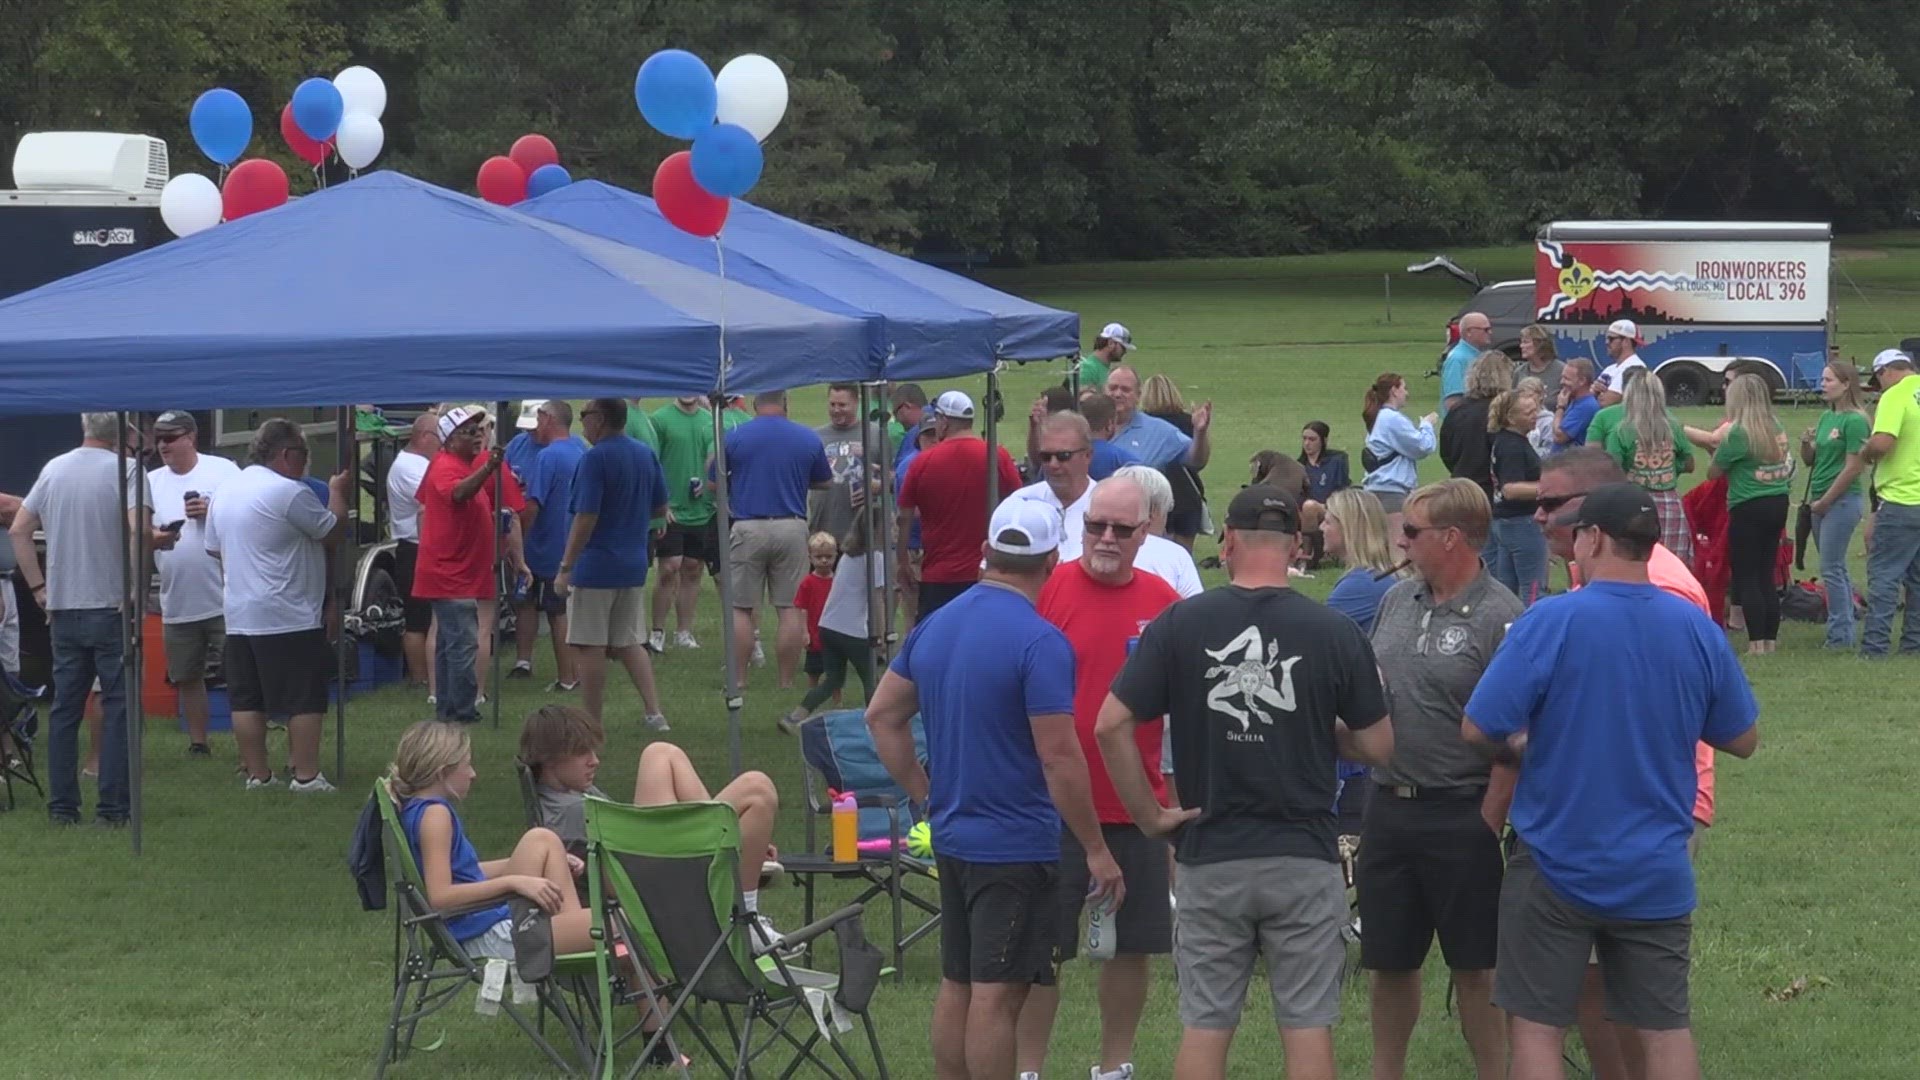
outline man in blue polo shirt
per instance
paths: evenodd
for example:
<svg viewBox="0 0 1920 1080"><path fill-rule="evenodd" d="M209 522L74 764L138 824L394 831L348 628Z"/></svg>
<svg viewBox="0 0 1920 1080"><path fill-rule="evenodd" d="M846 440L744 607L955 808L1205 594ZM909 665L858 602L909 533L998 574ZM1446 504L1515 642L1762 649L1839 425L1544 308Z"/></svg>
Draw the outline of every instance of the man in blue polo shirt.
<svg viewBox="0 0 1920 1080"><path fill-rule="evenodd" d="M575 472L588 447L571 432L573 409L566 400L532 401L534 425L511 441L505 456L522 485L527 505L522 517L525 559L533 580L516 607L516 660L508 678L530 678L539 615L547 616L555 658L555 678L548 691L572 691L577 685L573 652L567 645L566 599L553 588L573 521L572 495ZM535 452L515 468L513 445L526 438ZM523 404L522 425L527 420Z"/></svg>
<svg viewBox="0 0 1920 1080"><path fill-rule="evenodd" d="M788 419L786 393L777 391L754 396L755 417L726 434L725 445L731 523L727 556L730 561L737 670L744 673L753 650L758 606L764 596L778 612L777 660L780 689L792 689L806 639L805 612L795 606L796 592L809 567L807 519L809 490L829 488L834 480L821 438L814 431Z"/></svg>
<svg viewBox="0 0 1920 1080"><path fill-rule="evenodd" d="M1471 741L1493 741L1519 757L1519 776L1509 818L1517 835L1502 888L1494 999L1510 1016L1511 1076L1558 1077L1566 1029L1574 1023L1589 951L1596 951L1604 974L1606 1015L1636 1039L1649 1076L1697 1076L1688 1000L1690 916L1697 900L1688 849L1697 783L1694 746L1701 741L1744 759L1757 748L1757 707L1737 658L1719 628L1694 604L1650 584L1647 563L1661 536L1658 512L1649 493L1629 482L1598 486L1554 524L1573 527L1575 558L1590 583L1576 592L1539 602L1514 623L1466 706L1463 734ZM1606 663L1593 664L1587 650L1567 647L1575 640L1609 642Z"/></svg>
<svg viewBox="0 0 1920 1080"><path fill-rule="evenodd" d="M1467 372L1473 361L1492 347L1492 329L1489 317L1481 312L1468 312L1460 317L1457 324L1459 339L1448 352L1441 363L1441 409L1442 414L1464 397Z"/></svg>
<svg viewBox="0 0 1920 1080"><path fill-rule="evenodd" d="M1117 908L1124 897L1120 870L1107 848L1092 801L1089 774L1073 721L1075 655L1065 636L1037 613L1035 601L1057 561L1062 529L1057 510L1030 500L1006 500L991 516L981 580L917 625L876 690L866 713L877 754L912 798L928 806L941 886L942 980L933 1015L932 1043L937 1076L1000 1080L1015 1076L1016 1022L1031 985L1052 985L1062 820L1084 848L1093 889L1088 902ZM923 717L931 778L917 760L910 720L917 711Z"/></svg>
<svg viewBox="0 0 1920 1080"><path fill-rule="evenodd" d="M1082 397L1078 409L1087 422L1092 438L1092 447L1089 465L1089 477L1096 482L1106 479L1126 465L1141 464L1139 457L1115 444L1116 410L1113 400L1104 393L1093 393Z"/></svg>
<svg viewBox="0 0 1920 1080"><path fill-rule="evenodd" d="M1139 411L1140 379L1138 371L1124 364L1112 368L1106 384L1106 394L1113 402L1116 414L1113 442L1145 464L1164 470L1169 466L1184 464L1197 471L1203 469L1211 457L1210 431L1211 403L1206 403L1193 410L1191 417L1193 433L1190 437L1167 421Z"/></svg>
<svg viewBox="0 0 1920 1080"><path fill-rule="evenodd" d="M1592 362L1583 358L1567 360L1563 368L1560 387L1554 415L1553 436L1555 453L1586 444L1588 430L1601 406L1593 393L1594 373Z"/></svg>

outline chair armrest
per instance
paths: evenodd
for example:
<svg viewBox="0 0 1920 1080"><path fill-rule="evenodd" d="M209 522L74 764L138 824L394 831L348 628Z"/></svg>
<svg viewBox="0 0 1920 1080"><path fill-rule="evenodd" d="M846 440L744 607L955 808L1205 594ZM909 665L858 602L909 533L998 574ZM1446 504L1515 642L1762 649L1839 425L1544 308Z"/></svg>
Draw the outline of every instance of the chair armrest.
<svg viewBox="0 0 1920 1080"><path fill-rule="evenodd" d="M813 940L846 921L859 918L864 910L864 903L854 903L842 908L796 930L784 932L783 937L785 942L790 945L802 945Z"/></svg>
<svg viewBox="0 0 1920 1080"><path fill-rule="evenodd" d="M505 899L498 901L481 902L442 909L431 909L421 914L404 919L407 925L416 925L437 920L447 920L497 907L505 903Z"/></svg>

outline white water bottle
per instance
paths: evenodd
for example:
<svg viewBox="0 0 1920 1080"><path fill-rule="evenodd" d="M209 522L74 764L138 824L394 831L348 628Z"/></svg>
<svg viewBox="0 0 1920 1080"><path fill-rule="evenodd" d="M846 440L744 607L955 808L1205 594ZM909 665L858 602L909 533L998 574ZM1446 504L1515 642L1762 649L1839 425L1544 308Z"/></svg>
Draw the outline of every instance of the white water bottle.
<svg viewBox="0 0 1920 1080"><path fill-rule="evenodd" d="M1088 959L1102 961L1113 959L1116 950L1115 931L1112 918L1113 910L1108 899L1091 900L1087 908L1085 954Z"/></svg>

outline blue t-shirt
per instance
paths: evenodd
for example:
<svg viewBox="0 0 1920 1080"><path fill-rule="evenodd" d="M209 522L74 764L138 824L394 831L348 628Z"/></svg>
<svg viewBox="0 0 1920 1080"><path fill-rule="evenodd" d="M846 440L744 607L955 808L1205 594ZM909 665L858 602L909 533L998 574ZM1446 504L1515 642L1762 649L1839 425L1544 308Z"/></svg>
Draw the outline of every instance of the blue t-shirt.
<svg viewBox="0 0 1920 1080"><path fill-rule="evenodd" d="M1562 428L1568 435L1571 441L1565 444L1556 444L1556 452L1562 451L1568 448L1585 444L1587 431L1594 417L1600 409L1597 398L1592 395L1587 395L1569 404L1562 421Z"/></svg>
<svg viewBox="0 0 1920 1080"><path fill-rule="evenodd" d="M1444 414L1446 399L1453 396L1464 396L1466 377L1471 363L1483 352L1462 339L1450 349L1441 364L1441 410Z"/></svg>
<svg viewBox="0 0 1920 1080"><path fill-rule="evenodd" d="M1652 586L1603 581L1538 602L1514 622L1465 708L1468 718L1492 739L1529 732L1510 818L1549 885L1568 902L1603 918L1642 920L1676 919L1695 908L1694 878L1687 851L1697 787L1695 744L1730 742L1756 723L1758 709L1741 666L1721 630L1692 603ZM1597 661L1593 642L1608 643Z"/></svg>
<svg viewBox="0 0 1920 1080"><path fill-rule="evenodd" d="M429 806L438 805L446 807L452 822L450 865L452 881L457 884L475 883L487 880L475 850L466 836L459 815L452 805L440 798L415 798L407 801L400 809L400 819L417 865L424 871L419 830L422 816ZM468 913L449 917L445 923L455 939L464 942L480 935L496 924L509 918L509 910L505 903Z"/></svg>
<svg viewBox="0 0 1920 1080"><path fill-rule="evenodd" d="M1107 440L1093 439L1089 467L1089 477L1094 481L1104 480L1123 467L1141 463L1139 457Z"/></svg>
<svg viewBox="0 0 1920 1080"><path fill-rule="evenodd" d="M1192 443L1192 439L1168 421L1137 410L1131 421L1124 427L1116 430L1112 443L1134 455L1139 462L1158 468L1183 461Z"/></svg>
<svg viewBox="0 0 1920 1080"><path fill-rule="evenodd" d="M530 486L533 466L542 448L535 442L531 431L520 431L508 441L503 452L504 461L524 490Z"/></svg>
<svg viewBox="0 0 1920 1080"><path fill-rule="evenodd" d="M966 861L997 864L1058 861L1062 823L1052 801L1032 735L1031 716L1073 713L1075 674L1073 650L1063 634L1041 617L1025 595L989 582L975 585L914 627L890 669L915 684L926 735L930 789L929 810L936 852Z"/></svg>
<svg viewBox="0 0 1920 1080"><path fill-rule="evenodd" d="M894 492L898 492L904 484L908 469L913 459L921 451L910 442L902 451L896 462L896 469L894 481ZM908 538L908 549L913 550L921 550L921 526L919 516L915 514Z"/></svg>
<svg viewBox="0 0 1920 1080"><path fill-rule="evenodd" d="M621 433L604 438L581 457L572 483L572 513L594 513L599 516L571 574L573 585L591 588L628 588L645 584L648 569L650 521L664 514L669 498L661 463L650 447Z"/></svg>
<svg viewBox="0 0 1920 1080"><path fill-rule="evenodd" d="M1365 567L1356 567L1349 570L1340 578L1326 599L1326 606L1347 616L1360 626L1362 631L1371 635L1375 618L1382 601L1388 591L1402 579L1391 575L1382 580L1375 581L1375 571Z"/></svg>
<svg viewBox="0 0 1920 1080"><path fill-rule="evenodd" d="M780 416L759 416L729 431L725 443L728 470L730 511L734 520L807 517L810 485L833 478L823 442L813 430Z"/></svg>
<svg viewBox="0 0 1920 1080"><path fill-rule="evenodd" d="M573 518L572 501L573 482L578 464L585 454L585 448L571 439L564 439L540 448L529 464L529 473L522 482L526 498L538 503L539 511L523 539L525 560L536 577L550 580L556 576L564 553Z"/></svg>

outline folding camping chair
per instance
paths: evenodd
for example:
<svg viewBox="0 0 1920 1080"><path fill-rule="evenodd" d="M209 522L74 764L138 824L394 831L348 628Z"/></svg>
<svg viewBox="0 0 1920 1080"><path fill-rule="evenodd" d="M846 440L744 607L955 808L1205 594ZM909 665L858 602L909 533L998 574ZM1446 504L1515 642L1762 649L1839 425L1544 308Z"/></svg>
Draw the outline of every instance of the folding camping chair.
<svg viewBox="0 0 1920 1080"><path fill-rule="evenodd" d="M786 871L804 889L804 921L814 919L816 879L822 876L838 880L857 879L867 886L853 901L864 905L883 894L890 901L892 966L902 982L905 949L937 930L940 912L937 889L928 897L910 887L917 878L923 885L936 880L932 861L913 857L906 849L906 836L916 821L907 793L894 781L878 758L862 710L839 710L811 718L800 725L800 742L808 813L805 817L805 852L781 855ZM854 793L859 809L859 836L863 842L886 841L879 851L863 851L854 862L837 861L820 843L818 823L832 813L829 790ZM912 723L918 758L926 761L924 729L917 715ZM910 930L906 929L906 908L917 908L927 916Z"/></svg>
<svg viewBox="0 0 1920 1080"><path fill-rule="evenodd" d="M455 1001L464 987L484 983L485 965L472 959L448 928L446 919L495 904L437 911L428 903L423 877L385 779L375 781L373 792L385 829L385 848L395 902L394 990L390 1014L376 1061L376 1080L413 1048L419 1022ZM561 966L569 957L555 956L555 977L536 983L538 1025L504 997L498 1007L512 1019L552 1063L569 1075L592 1058L589 1030L568 1006L558 982ZM560 1023L575 1056L572 1061L544 1035L544 1021L549 1012Z"/></svg>
<svg viewBox="0 0 1920 1080"><path fill-rule="evenodd" d="M11 812L16 806L13 782L18 780L31 786L44 800L45 793L37 777L33 761L33 745L39 726L37 702L45 697L46 688L29 688L11 673L0 672L0 736L0 783L5 789L5 809ZM1 581L0 587L10 587Z"/></svg>
<svg viewBox="0 0 1920 1080"><path fill-rule="evenodd" d="M755 960L750 937L752 914L745 909L738 874L740 843L737 814L727 803L707 802L635 807L590 797L586 802L592 906L603 987L616 947L670 975L676 984L662 1024L622 1075L630 1079L640 1071L655 1043L671 1037L676 1025L690 1032L720 1069L736 1078L754 1075L754 1063L772 1051L791 1048L793 1056L777 1074L785 1078L808 1063L829 1077L842 1076L818 1051L824 1041L850 1077L868 1077L842 1043L855 1015L864 1029L875 1073L882 1080L889 1076L868 1007L881 975L883 955L863 938L859 903L785 935L789 944L803 945L833 930L838 943L839 974L790 967L777 953ZM612 1077L616 1049L611 1003L602 1003L598 1056L602 1077ZM724 1028L725 1050L710 1022L686 1008L691 1003L715 1006Z"/></svg>

